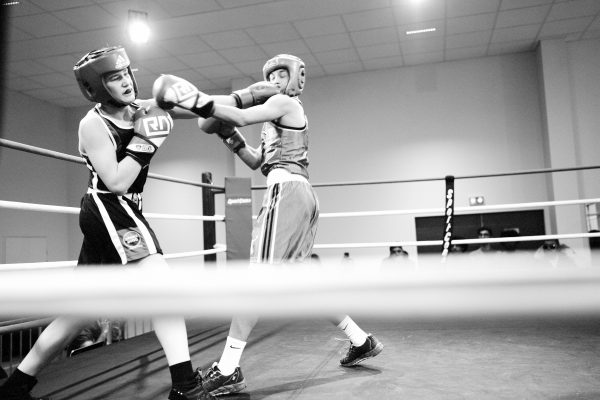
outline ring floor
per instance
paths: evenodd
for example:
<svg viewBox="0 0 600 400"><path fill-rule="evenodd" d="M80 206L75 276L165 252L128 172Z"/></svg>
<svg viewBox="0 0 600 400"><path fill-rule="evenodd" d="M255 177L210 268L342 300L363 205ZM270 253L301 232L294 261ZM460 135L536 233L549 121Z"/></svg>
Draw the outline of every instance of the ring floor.
<svg viewBox="0 0 600 400"><path fill-rule="evenodd" d="M544 318L540 317L419 320L369 319L355 318L362 327L377 336L385 345L382 354L353 368L339 367L339 360L346 352L348 344L341 331L327 321L298 319L289 321L275 320L261 320L252 333L241 362L248 386L243 392L220 398L253 400L270 399L438 399L442 400L467 399L600 399L600 317L583 316L578 318ZM170 382L166 360L155 336L151 333L54 362L39 375L40 382L33 391L35 395L48 395L54 400L150 400L167 398ZM194 367L206 368L220 356L228 330L228 321L189 320L188 324L190 348Z"/></svg>

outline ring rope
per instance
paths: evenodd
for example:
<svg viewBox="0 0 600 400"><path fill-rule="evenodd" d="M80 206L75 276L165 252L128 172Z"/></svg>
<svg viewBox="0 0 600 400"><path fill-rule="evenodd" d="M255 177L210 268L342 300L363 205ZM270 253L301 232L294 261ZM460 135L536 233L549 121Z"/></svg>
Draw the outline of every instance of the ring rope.
<svg viewBox="0 0 600 400"><path fill-rule="evenodd" d="M544 173L576 171L594 169L599 169L600 165L592 165L590 166L560 168L551 168L527 170L513 172L509 172L486 174L455 176L454 179L469 179L510 176L517 175L540 174ZM342 182L318 183L311 184L314 187L331 187L348 186L371 185L387 184L406 183L429 182L436 181L444 181L446 177L434 177L432 178L423 178L396 180L368 181ZM266 184L257 186L252 186L251 190L263 190L267 188Z"/></svg>
<svg viewBox="0 0 600 400"><path fill-rule="evenodd" d="M44 156L48 157L81 164L85 164L85 160L83 158L54 151L9 140L0 138L0 146L22 151ZM224 187L209 184L170 177L149 172L148 177L154 179L190 185L200 187L210 188L215 190L215 193L220 193L224 192Z"/></svg>
<svg viewBox="0 0 600 400"><path fill-rule="evenodd" d="M58 206L50 205L45 205L33 203L26 203L0 200L0 208L14 209L19 210L38 211L71 214L79 214L81 208L75 207ZM205 216L201 215L166 214L156 213L144 213L145 217L152 219L196 220L211 221L225 221L225 216L223 215Z"/></svg>
<svg viewBox="0 0 600 400"><path fill-rule="evenodd" d="M14 263L0 264L0 271L17 270L46 269L51 269L72 268L77 266L77 260L71 260L67 261L42 262L22 263ZM216 244L214 249L201 250L195 251L175 253L165 254L162 256L166 259L173 259L186 258L226 252L227 249L225 245Z"/></svg>
<svg viewBox="0 0 600 400"><path fill-rule="evenodd" d="M590 233L580 233L562 234L540 235L498 238L466 239L461 239L451 240L455 244L471 244L494 243L528 241L541 241L551 239L568 239L583 238L600 237L600 232L594 232ZM347 243L325 244L314 244L313 249L327 249L350 248L372 248L398 246L439 246L443 245L443 240L408 241L381 242L361 243Z"/></svg>
<svg viewBox="0 0 600 400"><path fill-rule="evenodd" d="M454 212L460 212L469 211L473 212L478 211L497 210L508 209L531 208L547 206L553 206L572 205L594 203L600 202L600 198L593 198L589 199L568 200L556 201L550 201L523 203L519 203L500 205L492 205L472 207L455 207ZM367 211L328 213L322 213L318 216L322 218L355 217L372 216L403 215L424 214L442 214L446 210L442 207L433 208L406 210Z"/></svg>
<svg viewBox="0 0 600 400"><path fill-rule="evenodd" d="M0 315L33 314L43 316L62 315L151 316L172 315L199 316L205 318L243 315L279 316L289 318L293 316L327 316L342 312L356 315L424 318L446 316L467 317L501 315L576 315L600 313L600 270L596 268L547 268L529 266L532 257L490 257L484 266L480 261L466 258L459 264L446 264L442 266L438 256L421 260L419 270L407 269L382 270L376 274L348 273L348 268L325 263L317 268L301 266L251 269L245 268L197 268L193 266L149 273L144 270L105 267L99 268L92 267L74 271L26 271L3 273L0 282ZM357 262L356 268L372 268L375 262Z"/></svg>

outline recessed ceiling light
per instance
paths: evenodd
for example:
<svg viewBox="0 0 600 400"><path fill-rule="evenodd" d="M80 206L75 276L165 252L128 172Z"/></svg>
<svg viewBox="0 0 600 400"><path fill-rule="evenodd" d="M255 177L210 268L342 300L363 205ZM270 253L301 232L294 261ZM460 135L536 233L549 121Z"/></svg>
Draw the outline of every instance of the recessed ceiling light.
<svg viewBox="0 0 600 400"><path fill-rule="evenodd" d="M434 32L436 31L436 28L427 28L423 29L406 31L407 36L408 35L417 34L423 33Z"/></svg>

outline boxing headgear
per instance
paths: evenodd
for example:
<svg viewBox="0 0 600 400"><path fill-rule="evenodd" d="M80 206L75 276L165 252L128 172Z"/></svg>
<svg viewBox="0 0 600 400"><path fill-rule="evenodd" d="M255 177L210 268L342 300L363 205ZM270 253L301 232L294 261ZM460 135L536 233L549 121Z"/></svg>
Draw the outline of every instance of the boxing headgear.
<svg viewBox="0 0 600 400"><path fill-rule="evenodd" d="M136 98L138 94L138 90L136 81L130 66L130 61L124 49L118 46L99 49L89 52L80 60L75 65L73 69L76 78L83 95L89 100L94 102L103 103L117 100L112 97L106 88L103 80L103 76L108 73L118 71L127 68L129 74L132 80Z"/></svg>
<svg viewBox="0 0 600 400"><path fill-rule="evenodd" d="M269 80L269 76L273 71L284 68L287 69L289 76L289 81L287 86L284 91L284 93L290 96L297 96L301 94L303 90L305 82L305 64L301 59L295 56L286 54L280 54L267 61L263 67L263 74L265 82Z"/></svg>

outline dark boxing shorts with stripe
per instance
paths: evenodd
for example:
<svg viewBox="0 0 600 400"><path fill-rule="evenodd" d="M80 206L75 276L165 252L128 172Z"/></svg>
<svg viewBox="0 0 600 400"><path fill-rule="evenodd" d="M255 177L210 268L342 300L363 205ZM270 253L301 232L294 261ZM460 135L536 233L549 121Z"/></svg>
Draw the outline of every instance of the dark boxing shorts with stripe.
<svg viewBox="0 0 600 400"><path fill-rule="evenodd" d="M79 222L84 238L79 258L78 265L94 264L125 264L129 262L139 260L153 254L162 252L156 236L143 215L136 202L132 201L127 195L120 196L112 193L88 189L88 193L82 198Z"/></svg>

